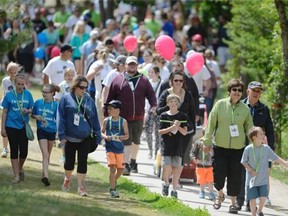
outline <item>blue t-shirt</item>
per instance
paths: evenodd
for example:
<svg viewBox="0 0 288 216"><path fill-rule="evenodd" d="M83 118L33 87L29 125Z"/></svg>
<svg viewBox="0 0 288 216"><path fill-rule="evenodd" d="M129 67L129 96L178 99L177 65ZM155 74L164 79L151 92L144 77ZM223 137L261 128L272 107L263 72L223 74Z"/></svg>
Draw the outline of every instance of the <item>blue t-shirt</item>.
<svg viewBox="0 0 288 216"><path fill-rule="evenodd" d="M3 100L2 105L4 109L7 109L7 117L5 125L7 127L15 128L17 129L21 129L25 127L21 113L17 104L16 95L21 109L25 108L29 109L33 107L34 101L32 95L28 90L24 89L21 93L16 93L15 91L11 91L6 94ZM29 118L28 114L23 114L23 115L25 122L29 122Z"/></svg>
<svg viewBox="0 0 288 216"><path fill-rule="evenodd" d="M43 130L47 132L54 133L56 132L56 120L57 108L58 104L56 101L46 102L42 99L39 99L35 102L32 113L34 115L40 115L47 121L44 123L42 122L37 120L37 128Z"/></svg>
<svg viewBox="0 0 288 216"><path fill-rule="evenodd" d="M111 117L109 117L107 118L106 131L106 135L111 136L120 136L124 135L123 118L121 117L120 116L118 121L113 121ZM113 140L107 141L106 139L106 151L108 152L119 153L123 153L124 147L124 145L122 141L111 139Z"/></svg>

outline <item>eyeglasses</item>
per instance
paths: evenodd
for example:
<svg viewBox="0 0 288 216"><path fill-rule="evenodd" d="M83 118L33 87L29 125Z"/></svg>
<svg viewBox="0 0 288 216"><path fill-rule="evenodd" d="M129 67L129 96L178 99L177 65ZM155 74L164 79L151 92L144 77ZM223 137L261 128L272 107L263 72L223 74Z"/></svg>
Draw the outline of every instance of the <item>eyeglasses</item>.
<svg viewBox="0 0 288 216"><path fill-rule="evenodd" d="M232 88L231 90L235 92L238 91L238 92L242 92L243 90L239 88Z"/></svg>
<svg viewBox="0 0 288 216"><path fill-rule="evenodd" d="M52 93L53 92L43 91L41 92L44 94Z"/></svg>
<svg viewBox="0 0 288 216"><path fill-rule="evenodd" d="M89 87L87 86L77 86L82 90L87 89Z"/></svg>
<svg viewBox="0 0 288 216"><path fill-rule="evenodd" d="M172 81L177 82L183 83L185 81L181 79L176 79Z"/></svg>

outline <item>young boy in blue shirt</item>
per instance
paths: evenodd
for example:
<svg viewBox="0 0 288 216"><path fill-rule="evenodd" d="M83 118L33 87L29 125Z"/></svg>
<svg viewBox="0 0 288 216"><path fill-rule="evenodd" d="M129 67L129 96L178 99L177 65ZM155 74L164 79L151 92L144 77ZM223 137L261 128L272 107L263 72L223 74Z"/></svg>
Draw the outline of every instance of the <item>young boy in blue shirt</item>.
<svg viewBox="0 0 288 216"><path fill-rule="evenodd" d="M108 108L109 117L105 118L103 122L101 132L102 136L105 140L106 146L105 144L106 149L107 161L108 167L110 167L110 173L109 177L110 185L110 194L112 198L119 198L119 194L116 188L116 184L117 180L122 174L125 166L124 157L124 146L123 141L129 139L128 124L126 120L120 116L120 111L122 106L120 101L116 100L113 100L108 103L104 104L109 107Z"/></svg>
<svg viewBox="0 0 288 216"><path fill-rule="evenodd" d="M256 199L260 197L260 201L257 213L260 216L264 216L262 211L265 204L268 193L268 161L275 161L280 164L282 164L288 167L288 162L284 160L275 154L273 150L267 145L263 143L265 136L263 129L261 127L257 127L253 126L249 131L249 137L253 143L245 147L241 161L241 162L246 169L246 185L249 186L247 193L247 199L250 203L251 213L252 216L256 216Z"/></svg>

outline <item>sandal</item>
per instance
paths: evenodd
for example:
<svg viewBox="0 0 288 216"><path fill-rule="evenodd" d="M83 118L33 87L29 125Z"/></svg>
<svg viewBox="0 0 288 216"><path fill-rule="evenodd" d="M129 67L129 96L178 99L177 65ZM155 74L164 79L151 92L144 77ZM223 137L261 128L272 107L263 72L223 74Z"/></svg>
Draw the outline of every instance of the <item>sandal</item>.
<svg viewBox="0 0 288 216"><path fill-rule="evenodd" d="M220 195L217 196L213 205L213 208L217 210L221 208L222 201L223 203L225 199L224 193L223 196L218 196Z"/></svg>
<svg viewBox="0 0 288 216"><path fill-rule="evenodd" d="M235 205L231 205L229 208L229 211L228 212L233 214L237 214L238 213L238 209Z"/></svg>

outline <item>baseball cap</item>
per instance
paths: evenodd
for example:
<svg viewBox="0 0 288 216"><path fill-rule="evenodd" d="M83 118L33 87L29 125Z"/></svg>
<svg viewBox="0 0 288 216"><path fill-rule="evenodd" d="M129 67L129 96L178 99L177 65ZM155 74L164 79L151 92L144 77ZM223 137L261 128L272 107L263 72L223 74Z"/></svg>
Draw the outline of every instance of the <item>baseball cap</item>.
<svg viewBox="0 0 288 216"><path fill-rule="evenodd" d="M133 63L131 62L138 64L138 62L137 57L133 56L129 56L128 58L127 56L126 63L126 64Z"/></svg>
<svg viewBox="0 0 288 216"><path fill-rule="evenodd" d="M256 89L257 88L263 90L262 84L260 82L256 81L253 81L248 84L248 89Z"/></svg>
<svg viewBox="0 0 288 216"><path fill-rule="evenodd" d="M200 34L196 34L192 37L192 41L195 41L202 42L202 36Z"/></svg>
<svg viewBox="0 0 288 216"><path fill-rule="evenodd" d="M120 101L118 100L113 100L108 103L103 104L106 106L111 106L115 108L121 109L122 107L122 105Z"/></svg>
<svg viewBox="0 0 288 216"><path fill-rule="evenodd" d="M61 54L62 53L69 50L73 51L73 47L69 44L62 44L60 50Z"/></svg>
<svg viewBox="0 0 288 216"><path fill-rule="evenodd" d="M118 65L125 65L125 64L127 57L123 55L118 55L120 56L117 56L115 60L111 61L115 64Z"/></svg>
<svg viewBox="0 0 288 216"><path fill-rule="evenodd" d="M90 33L90 37L93 38L97 38L99 34L97 30L92 30Z"/></svg>

